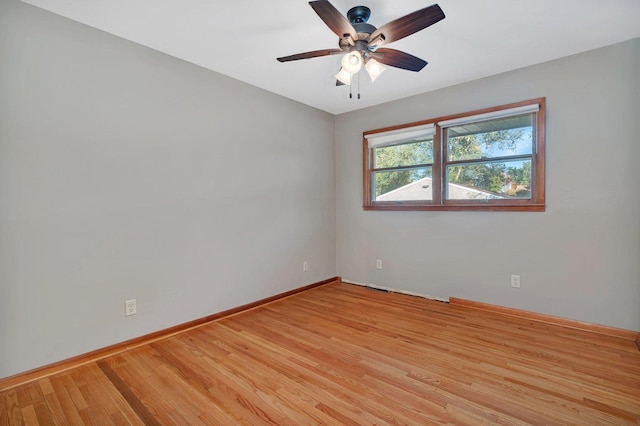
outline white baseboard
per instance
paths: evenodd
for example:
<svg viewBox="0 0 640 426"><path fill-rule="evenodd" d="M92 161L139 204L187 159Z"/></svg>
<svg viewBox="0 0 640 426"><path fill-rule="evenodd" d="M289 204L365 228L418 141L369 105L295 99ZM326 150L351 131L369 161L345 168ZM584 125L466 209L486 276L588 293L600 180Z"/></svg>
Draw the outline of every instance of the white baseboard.
<svg viewBox="0 0 640 426"><path fill-rule="evenodd" d="M354 281L349 280L342 278L342 282L349 284L362 286L378 290L403 294L437 301L442 302L449 303L449 299L444 299L432 296L413 292L406 290L397 289L389 287L371 284L362 283Z"/></svg>

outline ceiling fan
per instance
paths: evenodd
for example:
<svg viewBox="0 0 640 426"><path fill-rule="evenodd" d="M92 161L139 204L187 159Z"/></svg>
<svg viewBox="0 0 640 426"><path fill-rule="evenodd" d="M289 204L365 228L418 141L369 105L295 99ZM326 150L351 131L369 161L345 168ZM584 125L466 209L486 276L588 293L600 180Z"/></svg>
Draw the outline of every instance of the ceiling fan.
<svg viewBox="0 0 640 426"><path fill-rule="evenodd" d="M414 12L390 22L379 28L367 23L371 13L370 9L365 6L356 6L350 9L345 18L328 0L315 0L308 3L330 29L339 37L338 49L325 49L296 54L277 58L279 62L285 62L331 55L344 54L339 71L336 75L336 85L351 84L352 76L360 71L363 65L373 82L385 69L382 64L411 71L418 72L427 65L426 61L402 51L380 47L386 44L399 40L432 25L446 17L440 7L436 4Z"/></svg>

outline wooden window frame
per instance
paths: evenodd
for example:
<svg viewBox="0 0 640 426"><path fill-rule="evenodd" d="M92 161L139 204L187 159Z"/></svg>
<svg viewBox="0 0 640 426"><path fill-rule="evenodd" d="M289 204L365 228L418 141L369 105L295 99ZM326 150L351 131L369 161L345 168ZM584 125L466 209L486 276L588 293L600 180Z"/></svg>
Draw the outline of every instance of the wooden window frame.
<svg viewBox="0 0 640 426"><path fill-rule="evenodd" d="M545 97L524 101L451 115L363 132L363 210L399 211L410 210L437 211L505 211L540 212L545 211ZM444 137L445 129L438 124L445 121L528 106L537 104L539 109L535 115L536 122L534 146L534 151L531 156L532 165L531 170L531 198L527 199L450 200L445 199L444 177L446 142ZM373 162L372 151L369 147L368 136L429 124L435 124L434 147L434 154L432 170L432 201L373 201L372 190Z"/></svg>

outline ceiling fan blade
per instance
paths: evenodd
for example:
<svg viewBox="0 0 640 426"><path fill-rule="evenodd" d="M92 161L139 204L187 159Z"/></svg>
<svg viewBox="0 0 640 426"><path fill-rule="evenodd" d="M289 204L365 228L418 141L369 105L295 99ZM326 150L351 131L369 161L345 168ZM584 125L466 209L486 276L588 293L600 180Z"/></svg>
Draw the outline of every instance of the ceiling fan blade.
<svg viewBox="0 0 640 426"><path fill-rule="evenodd" d="M371 34L371 40L375 40L381 33L384 38L377 45L379 46L390 43L408 36L436 23L446 17L444 13L437 3L425 8L414 12L390 22L379 28Z"/></svg>
<svg viewBox="0 0 640 426"><path fill-rule="evenodd" d="M331 55L336 54L343 53L343 51L339 49L322 49L324 50L319 50L302 53L292 55L283 57L276 58L280 62L284 62L311 58Z"/></svg>
<svg viewBox="0 0 640 426"><path fill-rule="evenodd" d="M336 79L336 86L340 86L345 85L345 84L341 82L342 81Z"/></svg>
<svg viewBox="0 0 640 426"><path fill-rule="evenodd" d="M341 39L348 34L353 40L357 40L357 32L347 18L340 13L328 0L317 0L315 1L310 1L309 4L330 29Z"/></svg>
<svg viewBox="0 0 640 426"><path fill-rule="evenodd" d="M375 53L383 55L379 57L375 56L377 61L386 65L411 71L418 72L427 65L427 62L419 58L404 52L393 49L385 48L378 48Z"/></svg>

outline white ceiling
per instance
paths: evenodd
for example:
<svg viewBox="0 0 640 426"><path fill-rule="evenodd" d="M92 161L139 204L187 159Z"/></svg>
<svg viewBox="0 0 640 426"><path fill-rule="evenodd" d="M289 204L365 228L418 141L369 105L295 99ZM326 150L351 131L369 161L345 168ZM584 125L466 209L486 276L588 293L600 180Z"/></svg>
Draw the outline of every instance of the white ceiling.
<svg viewBox="0 0 640 426"><path fill-rule="evenodd" d="M390 68L372 85L365 72L361 76L361 99L348 99L349 87L335 87L335 74L339 68L340 56L329 56L285 63L276 62L276 57L314 50L337 47L338 39L304 0L162 0L22 0L28 3L292 99L334 114L346 112L608 45L640 36L640 0L343 0L330 0L343 15L354 5L363 4L373 10L369 22L377 27L437 1L446 15L445 19L422 31L385 46L401 50L426 60L430 63L419 73Z"/></svg>

